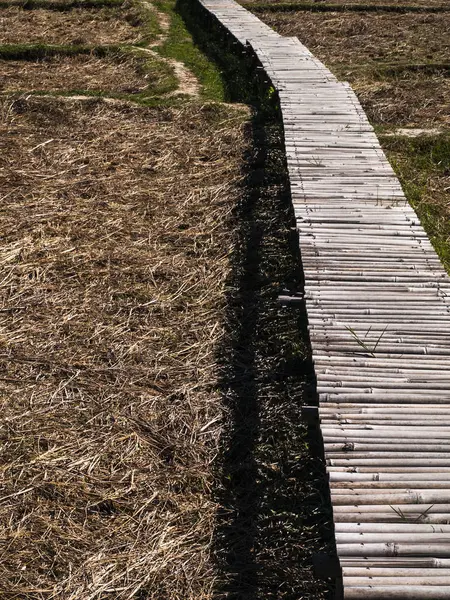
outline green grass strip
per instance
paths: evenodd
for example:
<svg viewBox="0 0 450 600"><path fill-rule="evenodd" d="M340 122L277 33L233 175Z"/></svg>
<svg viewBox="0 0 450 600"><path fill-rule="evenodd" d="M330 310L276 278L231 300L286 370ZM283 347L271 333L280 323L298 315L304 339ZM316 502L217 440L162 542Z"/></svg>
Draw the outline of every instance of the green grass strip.
<svg viewBox="0 0 450 600"><path fill-rule="evenodd" d="M301 11L324 12L371 12L416 13L438 13L450 11L450 6L440 6L436 7L408 5L408 6L393 5L389 4L385 5L353 4L329 4L323 3L301 2L271 3L245 3L244 6L253 12L284 12Z"/></svg>
<svg viewBox="0 0 450 600"><path fill-rule="evenodd" d="M416 211L436 250L448 271L450 272L450 222L448 210L448 206L450 199L450 190L445 186L444 181L450 174L450 133L446 132L438 135L422 135L414 138L402 136L379 135L383 148L386 152L401 182L407 198ZM433 186L433 203L426 199L431 196L430 181ZM442 183L433 185L433 181Z"/></svg>
<svg viewBox="0 0 450 600"><path fill-rule="evenodd" d="M120 100L147 107L169 107L180 106L187 100L192 101L192 97L186 97L182 95L167 96L153 95L149 96L144 93L136 94L131 94L116 92L109 92L98 90L86 90L82 89L64 90L51 90L47 91L41 90L24 90L16 90L12 92L0 92L0 98L20 98L24 96L49 96L57 98L86 97L99 100L108 99Z"/></svg>
<svg viewBox="0 0 450 600"><path fill-rule="evenodd" d="M171 19L170 27L167 38L162 45L154 49L162 56L182 62L197 78L201 86L201 94L206 99L219 102L224 101L225 95L225 91L221 73L218 67L206 57L204 53L194 44L192 36L180 14L176 10L176 0L156 0L155 5L159 10L168 14Z"/></svg>

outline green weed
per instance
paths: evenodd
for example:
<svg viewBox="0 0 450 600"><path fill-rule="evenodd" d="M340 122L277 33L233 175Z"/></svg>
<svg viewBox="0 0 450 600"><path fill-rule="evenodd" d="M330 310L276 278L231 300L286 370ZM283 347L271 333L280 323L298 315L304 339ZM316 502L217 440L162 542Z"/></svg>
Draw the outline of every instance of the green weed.
<svg viewBox="0 0 450 600"><path fill-rule="evenodd" d="M450 271L450 221L449 217L450 197L450 133L446 132L442 134L433 136L421 136L414 138L408 138L404 136L393 136L379 135L383 146L401 182L407 198L416 211L435 248L446 268Z"/></svg>

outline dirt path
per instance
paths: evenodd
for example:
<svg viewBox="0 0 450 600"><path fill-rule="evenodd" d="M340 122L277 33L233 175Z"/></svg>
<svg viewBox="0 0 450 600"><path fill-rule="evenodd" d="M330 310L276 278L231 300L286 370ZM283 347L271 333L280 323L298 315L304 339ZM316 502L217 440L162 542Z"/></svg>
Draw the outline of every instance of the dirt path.
<svg viewBox="0 0 450 600"><path fill-rule="evenodd" d="M164 57L159 54L156 49L162 45L167 40L170 28L170 16L159 10L148 1L141 1L142 6L156 15L161 31L154 42L150 43L148 47L145 51L161 59L172 67L179 82L179 86L177 90L167 95L172 96L182 94L198 97L200 92L200 86L198 80L192 72L180 61Z"/></svg>

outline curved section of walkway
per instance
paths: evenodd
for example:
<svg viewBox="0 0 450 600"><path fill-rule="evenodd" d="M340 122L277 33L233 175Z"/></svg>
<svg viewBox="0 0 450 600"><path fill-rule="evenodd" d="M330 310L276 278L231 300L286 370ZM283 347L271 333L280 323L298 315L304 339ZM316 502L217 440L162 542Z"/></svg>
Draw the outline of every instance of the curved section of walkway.
<svg viewBox="0 0 450 600"><path fill-rule="evenodd" d="M232 0L199 0L239 42L250 46L279 94L291 188L305 277L305 294L319 398L319 416L332 499L337 549L342 571L345 600L380 599L450 599L450 281L385 156L361 106L349 84L340 81L295 38L283 38Z"/></svg>

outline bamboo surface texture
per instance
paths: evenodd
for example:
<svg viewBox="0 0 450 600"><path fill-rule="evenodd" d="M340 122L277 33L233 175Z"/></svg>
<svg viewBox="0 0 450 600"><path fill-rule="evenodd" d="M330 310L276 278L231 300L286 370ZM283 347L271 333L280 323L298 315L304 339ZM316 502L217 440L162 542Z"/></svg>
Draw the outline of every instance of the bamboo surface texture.
<svg viewBox="0 0 450 600"><path fill-rule="evenodd" d="M284 126L286 156L305 277L305 296L319 401L319 419L330 485L337 547L345 600L380 599L450 599L450 281L415 213L406 200L401 187L350 84L340 81L297 39L280 36L233 0L199 0L210 16L251 53L277 92Z"/></svg>

